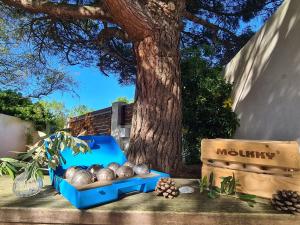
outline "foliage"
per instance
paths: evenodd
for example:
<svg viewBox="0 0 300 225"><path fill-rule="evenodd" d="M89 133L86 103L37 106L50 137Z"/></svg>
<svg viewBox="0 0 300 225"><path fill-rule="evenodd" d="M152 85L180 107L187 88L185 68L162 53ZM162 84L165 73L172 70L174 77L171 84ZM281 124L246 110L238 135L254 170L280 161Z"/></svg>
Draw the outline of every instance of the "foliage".
<svg viewBox="0 0 300 225"><path fill-rule="evenodd" d="M57 130L60 130L64 128L66 124L67 120L67 116L65 107L66 106L62 103L54 100L50 102L44 101L39 101L39 103L53 115L53 124L55 128L53 129Z"/></svg>
<svg viewBox="0 0 300 225"><path fill-rule="evenodd" d="M63 15L50 16L44 13L29 14L25 14L23 10L17 10L6 5L0 5L1 9L0 18L4 18L8 21L19 26L18 32L21 39L32 41L33 49L37 52L42 62L49 55L54 55L60 58L63 63L72 65L79 64L86 66L97 66L105 75L114 74L118 75L120 83L125 84L134 83L137 70L135 57L133 48L134 44L128 37L120 24L112 22L113 20L102 18L71 18L65 19ZM230 60L236 53L249 39L253 35L254 31L251 26L252 22L251 19L259 17L265 19L269 17L277 8L281 4L282 0L241 0L235 1L227 0L223 1L219 0L186 0L186 14L191 16L182 15L182 21L184 26L181 33L181 49L192 48L199 46L211 46L213 54L211 54L211 59L217 64L224 64ZM55 7L64 6L66 9L78 6L86 5L93 6L94 3L100 7L104 1L74 1L68 0L63 2L56 0L52 0L50 4L55 4ZM150 8L150 3L155 1L156 6L154 12L162 12L161 7L167 3L163 0L147 1L138 0L140 5L139 10ZM155 17L149 10L148 12L151 18ZM204 50L202 49L194 49L198 52ZM241 24L246 28L241 29Z"/></svg>
<svg viewBox="0 0 300 225"><path fill-rule="evenodd" d="M70 110L69 110L65 107L64 103L53 100L51 101L39 101L39 103L53 115L53 129L55 130L59 130L64 129L67 123L67 119L71 117L74 117L86 114L94 110L90 108L85 105L80 105L76 106Z"/></svg>
<svg viewBox="0 0 300 225"><path fill-rule="evenodd" d="M28 174L27 180L32 177L36 179L43 176L42 170L47 166L55 170L60 164L65 163L65 159L61 156L60 152L67 148L72 148L73 154L75 155L81 152L84 153L88 152L90 150L86 142L72 136L66 132L60 131L51 135L45 136L38 142L34 145L29 147L28 151L24 153L25 152L18 153L17 159L7 158L0 158L0 176L5 175L9 175L14 178L16 174L20 173L24 171Z"/></svg>
<svg viewBox="0 0 300 225"><path fill-rule="evenodd" d="M221 177L221 184L220 188L214 185L215 183L214 173L210 173L209 180L205 175L200 181L199 187L201 193L205 191L207 191L208 195L209 198L214 199L219 197L220 196L230 196L244 201L247 202L249 206L253 207L255 203L255 200L256 196L247 194L237 193L236 188L240 185L238 180L236 180L234 174L231 176L225 177Z"/></svg>
<svg viewBox="0 0 300 225"><path fill-rule="evenodd" d="M0 113L17 117L23 120L33 122L37 130L45 130L47 124L53 124L53 116L43 105L38 102L34 103L28 98L23 97L22 94L9 90L4 91L0 91Z"/></svg>
<svg viewBox="0 0 300 225"><path fill-rule="evenodd" d="M197 163L200 159L199 153L200 145L201 138L228 138L233 135L238 125L238 120L236 115L231 108L231 98L230 98L232 86L228 82L227 84L221 74L221 68L212 66L206 61L196 56L191 57L182 61L181 69L182 71L182 82L183 88L182 92L183 104L183 152L187 163Z"/></svg>
<svg viewBox="0 0 300 225"><path fill-rule="evenodd" d="M88 113L94 111L94 109L87 107L89 106L83 105L80 105L76 106L73 108L71 110L68 114L68 117L75 117L83 115Z"/></svg>
<svg viewBox="0 0 300 225"><path fill-rule="evenodd" d="M122 102L128 104L133 103L133 100L131 100L126 97L122 96L123 97L119 97L113 102Z"/></svg>
<svg viewBox="0 0 300 225"><path fill-rule="evenodd" d="M25 19L19 15L13 22L8 18L2 15L8 12L0 5L0 9L4 10L0 14L1 15L0 20L0 89L5 90L11 89L22 93L24 96L38 98L48 95L56 91L70 92L74 92L73 89L77 84L71 77L60 69L50 67L46 60L41 61L38 52L32 51L28 43L22 41L22 33L18 31L21 21Z"/></svg>

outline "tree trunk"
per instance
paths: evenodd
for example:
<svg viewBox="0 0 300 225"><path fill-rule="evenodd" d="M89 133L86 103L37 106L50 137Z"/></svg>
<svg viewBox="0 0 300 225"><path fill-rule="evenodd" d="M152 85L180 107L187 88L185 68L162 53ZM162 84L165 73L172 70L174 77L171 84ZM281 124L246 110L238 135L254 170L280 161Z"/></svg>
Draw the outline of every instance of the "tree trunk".
<svg viewBox="0 0 300 225"><path fill-rule="evenodd" d="M130 147L128 153L128 159L137 163L147 163L151 168L167 172L174 174L180 165L182 160L181 151L181 124L182 120L181 105L181 89L180 66L179 46L180 28L170 26L156 32L151 36L147 37L143 40L136 43L134 47L137 60L138 70L136 84L136 99L132 122Z"/></svg>

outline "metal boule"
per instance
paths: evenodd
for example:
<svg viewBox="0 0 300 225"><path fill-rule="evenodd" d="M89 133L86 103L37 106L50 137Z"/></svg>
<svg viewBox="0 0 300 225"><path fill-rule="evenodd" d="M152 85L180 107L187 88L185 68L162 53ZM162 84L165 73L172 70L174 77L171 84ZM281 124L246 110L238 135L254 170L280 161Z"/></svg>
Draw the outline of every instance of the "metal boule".
<svg viewBox="0 0 300 225"><path fill-rule="evenodd" d="M132 168L128 166L122 166L118 168L116 172L117 176L121 178L126 178L134 176L134 172Z"/></svg>
<svg viewBox="0 0 300 225"><path fill-rule="evenodd" d="M136 165L128 161L124 163L123 166L128 166L132 168Z"/></svg>
<svg viewBox="0 0 300 225"><path fill-rule="evenodd" d="M64 174L64 178L68 180L69 181L71 181L74 175L77 171L82 170L82 168L78 166L73 166L71 167L70 167L66 170Z"/></svg>
<svg viewBox="0 0 300 225"><path fill-rule="evenodd" d="M86 169L93 175L94 180L96 180L96 173L102 169L103 167L101 165L97 164L94 164L90 166Z"/></svg>
<svg viewBox="0 0 300 225"><path fill-rule="evenodd" d="M93 176L89 171L85 170L80 170L76 172L75 173L73 177L72 176L71 184L75 186L80 186L89 184L93 182Z"/></svg>
<svg viewBox="0 0 300 225"><path fill-rule="evenodd" d="M106 167L114 171L115 174L117 170L120 166L121 165L115 162L113 162L111 163Z"/></svg>
<svg viewBox="0 0 300 225"><path fill-rule="evenodd" d="M97 180L100 181L110 181L115 179L116 177L116 176L113 170L112 170L108 168L106 168L99 170L96 174Z"/></svg>
<svg viewBox="0 0 300 225"><path fill-rule="evenodd" d="M150 172L149 167L145 164L139 164L135 166L134 167L133 169L134 171L137 175L142 175L149 174Z"/></svg>

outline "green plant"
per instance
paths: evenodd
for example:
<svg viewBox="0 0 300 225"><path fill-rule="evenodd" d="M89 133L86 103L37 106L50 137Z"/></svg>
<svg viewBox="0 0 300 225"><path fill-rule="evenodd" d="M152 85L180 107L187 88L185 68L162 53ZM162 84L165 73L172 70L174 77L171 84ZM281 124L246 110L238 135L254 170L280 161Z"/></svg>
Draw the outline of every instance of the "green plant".
<svg viewBox="0 0 300 225"><path fill-rule="evenodd" d="M208 197L212 199L218 198L220 196L228 196L236 198L246 202L251 207L253 207L256 202L255 201L256 196L254 195L238 193L236 190L237 187L240 186L239 181L235 179L234 173L232 176L222 177L221 178L221 184L220 188L214 185L215 183L214 173L210 173L209 180L206 175L200 180L199 185L200 192L202 193L205 191L209 192L208 193Z"/></svg>
<svg viewBox="0 0 300 225"><path fill-rule="evenodd" d="M23 97L22 94L15 92L11 90L7 90L5 91L0 91L0 113L17 117L21 119L26 121L30 121L34 123L37 130L45 130L47 125L48 124L52 124L54 121L54 117L43 105L38 102L34 103L28 98Z"/></svg>
<svg viewBox="0 0 300 225"><path fill-rule="evenodd" d="M231 96L232 85L226 82L221 74L221 68L213 66L208 62L202 59L198 56L191 56L191 57L184 59L181 64L183 91L182 89L183 107L183 152L186 163L198 163L200 160L199 149L200 151L200 141L204 138L228 138L232 136L239 124L236 114L232 110L231 106L232 104Z"/></svg>
<svg viewBox="0 0 300 225"><path fill-rule="evenodd" d="M94 109L87 107L89 106L83 105L78 105L73 108L71 110L68 114L68 117L75 117L87 114L93 111L94 111Z"/></svg>
<svg viewBox="0 0 300 225"><path fill-rule="evenodd" d="M73 154L75 155L81 152L84 153L88 152L90 150L87 143L84 141L72 136L68 133L64 131L60 131L51 135L45 136L42 139L32 146L29 146L28 152L22 152L18 154L16 159L8 158L0 158L0 176L5 175L9 175L14 178L18 173L25 171L28 175L27 179L33 178L36 179L43 176L42 170L44 170L47 166L55 170L61 163L65 163L65 159L61 156L60 151L62 151L68 147L72 148Z"/></svg>
<svg viewBox="0 0 300 225"><path fill-rule="evenodd" d="M115 98L117 99L113 101L113 103L116 102L122 102L128 104L135 102L131 99L126 98L128 97L123 96L121 97Z"/></svg>

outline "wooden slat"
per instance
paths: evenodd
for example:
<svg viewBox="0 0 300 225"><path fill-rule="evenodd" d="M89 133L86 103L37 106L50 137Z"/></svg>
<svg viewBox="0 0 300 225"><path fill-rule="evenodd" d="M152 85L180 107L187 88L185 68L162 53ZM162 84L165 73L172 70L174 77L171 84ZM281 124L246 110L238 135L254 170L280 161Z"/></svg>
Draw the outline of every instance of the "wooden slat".
<svg viewBox="0 0 300 225"><path fill-rule="evenodd" d="M202 176L209 176L212 171L216 180L216 185L220 187L221 177L232 176L234 172L235 178L240 182L241 186L237 188L238 191L244 193L253 194L262 197L267 198L271 198L274 193L278 190L286 189L300 192L300 178L281 176L272 175L264 174L259 174L251 172L240 171L214 167L210 166L204 164L202 168Z"/></svg>
<svg viewBox="0 0 300 225"><path fill-rule="evenodd" d="M275 225L285 225L287 224L300 225L300 221L298 217L291 215L276 212L269 204L261 204L268 202L263 199L257 199L259 203L252 208L244 202L231 198L222 197L212 200L207 197L207 194L200 194L198 189L199 185L198 180L186 179L175 179L176 183L179 187L184 185L188 185L195 188L194 194L183 194L172 200L157 196L152 193L144 193L128 196L119 201L97 207L87 210L79 210L75 208L65 199L61 196L55 193L54 189L50 186L49 176L44 179L45 186L42 192L35 196L28 198L18 198L12 194L12 180L8 177L0 177L0 224L10 223L15 224L78 224L133 225L200 225L204 224L211 225L219 224L226 225L260 225L264 224Z"/></svg>
<svg viewBox="0 0 300 225"><path fill-rule="evenodd" d="M279 141L254 141L242 140L220 139L203 139L201 143L201 160L218 160L230 162L237 162L241 163L274 167L300 169L300 161L299 146L296 141L285 142Z"/></svg>

